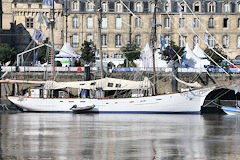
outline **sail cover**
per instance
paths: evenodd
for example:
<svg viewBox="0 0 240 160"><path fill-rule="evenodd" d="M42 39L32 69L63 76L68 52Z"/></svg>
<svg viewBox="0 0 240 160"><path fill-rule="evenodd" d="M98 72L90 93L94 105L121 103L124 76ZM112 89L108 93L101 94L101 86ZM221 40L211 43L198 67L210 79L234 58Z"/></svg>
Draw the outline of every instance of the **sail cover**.
<svg viewBox="0 0 240 160"><path fill-rule="evenodd" d="M125 80L113 78L105 78L97 80L87 81L66 82L47 81L44 86L45 89L62 89L66 88L85 89L91 89L93 90L100 89L100 88L104 90L122 90L141 89L146 89L151 88L152 85L150 80L146 77L145 77L143 81L137 81Z"/></svg>
<svg viewBox="0 0 240 160"><path fill-rule="evenodd" d="M178 82L183 84L189 87L200 88L201 88L201 85L197 82L192 83L188 83L184 81L179 79L175 76L174 77Z"/></svg>

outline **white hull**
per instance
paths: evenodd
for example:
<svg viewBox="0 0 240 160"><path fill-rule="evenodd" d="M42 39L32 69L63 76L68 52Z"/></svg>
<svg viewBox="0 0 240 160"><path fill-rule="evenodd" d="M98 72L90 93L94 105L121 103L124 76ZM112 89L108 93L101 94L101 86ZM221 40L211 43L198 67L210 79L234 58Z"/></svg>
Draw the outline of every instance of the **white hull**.
<svg viewBox="0 0 240 160"><path fill-rule="evenodd" d="M73 112L69 109L74 105L81 106L95 105L94 109L93 109L88 112L110 113L114 112L123 113L200 113L201 107L203 105L205 98L214 88L204 88L206 89L201 89L193 91L186 91L188 92L170 94L153 96L148 97L132 98L103 99L73 98L37 98L23 97L9 96L8 99L13 103L19 107L27 111L48 112Z"/></svg>

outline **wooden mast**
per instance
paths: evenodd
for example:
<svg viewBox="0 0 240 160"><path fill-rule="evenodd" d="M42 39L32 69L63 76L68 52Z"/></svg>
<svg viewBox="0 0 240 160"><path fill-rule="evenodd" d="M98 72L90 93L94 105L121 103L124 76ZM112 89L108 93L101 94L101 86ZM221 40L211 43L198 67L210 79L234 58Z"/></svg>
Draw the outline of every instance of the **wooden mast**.
<svg viewBox="0 0 240 160"><path fill-rule="evenodd" d="M154 2L154 6L153 21L151 35L151 45L152 49L153 65L153 93L155 96L156 92L156 78L155 63L155 56L156 46L157 38L156 34L157 30L156 15L157 5L158 0L155 0Z"/></svg>
<svg viewBox="0 0 240 160"><path fill-rule="evenodd" d="M103 1L99 0L98 16L98 42L99 48L98 52L99 50L100 60L100 70L101 78L104 78L103 65L103 60L102 45L102 39L101 35L102 15L102 2Z"/></svg>
<svg viewBox="0 0 240 160"><path fill-rule="evenodd" d="M52 77L53 75L52 79L55 80L55 60L54 45L54 26L55 20L54 16L55 12L54 7L55 3L54 5L54 0L53 2L53 6L51 10L51 14L52 16L50 21L51 23L51 36L52 50L52 57L51 55L52 60L51 58L52 64Z"/></svg>

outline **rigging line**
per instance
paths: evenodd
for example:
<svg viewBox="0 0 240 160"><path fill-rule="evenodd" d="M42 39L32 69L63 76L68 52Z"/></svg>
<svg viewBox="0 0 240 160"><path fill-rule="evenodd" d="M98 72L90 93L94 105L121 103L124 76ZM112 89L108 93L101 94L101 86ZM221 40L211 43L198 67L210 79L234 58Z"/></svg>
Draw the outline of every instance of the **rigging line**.
<svg viewBox="0 0 240 160"><path fill-rule="evenodd" d="M216 65L220 68L223 68L217 64L213 59L204 52L205 55ZM194 31L193 33L199 37L201 39L199 40L205 41ZM178 28L177 30L178 33L181 37L181 32L180 34ZM174 19L175 18L171 18L169 14L168 15L170 19ZM224 72L228 75L230 74L228 73L227 73L224 69ZM194 42L192 39L190 40L193 42ZM180 24L179 21L178 24ZM187 25L186 28L188 28ZM193 31L193 29L190 30ZM189 35L188 32L187 35ZM171 22L172 24L172 21ZM183 55L182 54L182 56L183 56Z"/></svg>
<svg viewBox="0 0 240 160"><path fill-rule="evenodd" d="M225 49L223 47L214 37L205 27L205 26L201 24L200 20L192 10L185 0L183 0L184 2L187 6L191 12L194 16L198 20L200 24L210 36L214 38L214 40L218 43L216 44L220 44L221 47L225 53L227 53ZM235 67L237 68L234 64L224 57L211 47L209 47L208 43L207 46L219 56L231 64Z"/></svg>
<svg viewBox="0 0 240 160"><path fill-rule="evenodd" d="M212 100L206 104L201 107L204 107L208 105L214 101L218 98L226 94L232 90L229 90L219 96ZM222 92L224 92L223 90Z"/></svg>
<svg viewBox="0 0 240 160"><path fill-rule="evenodd" d="M134 14L127 6L126 4L121 1L123 0L119 0L122 4L133 16L137 18L143 23L142 19Z"/></svg>

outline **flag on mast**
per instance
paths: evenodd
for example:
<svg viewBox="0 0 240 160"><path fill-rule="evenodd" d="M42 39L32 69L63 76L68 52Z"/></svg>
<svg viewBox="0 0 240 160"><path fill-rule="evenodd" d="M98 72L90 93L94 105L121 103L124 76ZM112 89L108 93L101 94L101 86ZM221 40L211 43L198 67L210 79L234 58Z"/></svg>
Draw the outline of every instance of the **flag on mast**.
<svg viewBox="0 0 240 160"><path fill-rule="evenodd" d="M42 3L47 6L49 6L52 10L53 6L53 2L55 6L55 4L56 4L54 0L43 0L43 2Z"/></svg>
<svg viewBox="0 0 240 160"><path fill-rule="evenodd" d="M41 13L39 13L38 22L45 25L47 28L49 21L50 20Z"/></svg>
<svg viewBox="0 0 240 160"><path fill-rule="evenodd" d="M40 31L36 29L34 29L34 33L33 34L32 39L36 40L40 42L42 42L42 41L46 36Z"/></svg>

